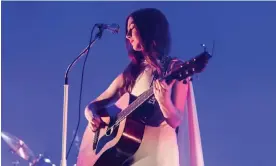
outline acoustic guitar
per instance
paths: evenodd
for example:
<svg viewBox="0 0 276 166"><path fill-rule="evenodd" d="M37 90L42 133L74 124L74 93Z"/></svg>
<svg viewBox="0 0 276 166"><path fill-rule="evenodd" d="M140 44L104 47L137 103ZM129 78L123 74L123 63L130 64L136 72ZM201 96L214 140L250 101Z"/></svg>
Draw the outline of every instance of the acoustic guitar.
<svg viewBox="0 0 276 166"><path fill-rule="evenodd" d="M130 117L136 112L142 111L140 106L154 96L153 91L153 86L144 92L134 100L132 101L133 96L127 92L123 95L112 105L103 109L108 113L109 117L100 117L105 124L99 128L95 133L87 126L83 135L82 141L77 160L77 166L122 166L125 161L137 151L142 141L144 132L145 124L142 120L136 120ZM181 81L186 81L187 78L197 73L203 72L211 56L208 52L204 51L203 53L188 61L182 63L174 68L169 74L165 75L162 79L166 80L168 83L174 79Z"/></svg>

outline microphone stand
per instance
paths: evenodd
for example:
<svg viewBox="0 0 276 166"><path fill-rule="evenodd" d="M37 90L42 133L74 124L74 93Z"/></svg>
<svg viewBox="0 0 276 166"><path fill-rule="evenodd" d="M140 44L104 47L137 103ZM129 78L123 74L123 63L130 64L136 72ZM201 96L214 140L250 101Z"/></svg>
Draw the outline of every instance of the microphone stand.
<svg viewBox="0 0 276 166"><path fill-rule="evenodd" d="M61 166L65 166L67 165L66 152L67 134L67 124L68 106L68 90L69 86L68 81L68 75L71 69L81 57L85 54L89 52L90 48L96 41L101 39L103 32L103 28L101 27L99 27L99 31L96 35L95 39L91 41L90 42L89 44L77 57L68 67L66 71L65 78L64 89L64 93L63 110L63 119L62 136L62 151ZM93 34L93 29L92 32ZM95 28L95 25L94 26Z"/></svg>

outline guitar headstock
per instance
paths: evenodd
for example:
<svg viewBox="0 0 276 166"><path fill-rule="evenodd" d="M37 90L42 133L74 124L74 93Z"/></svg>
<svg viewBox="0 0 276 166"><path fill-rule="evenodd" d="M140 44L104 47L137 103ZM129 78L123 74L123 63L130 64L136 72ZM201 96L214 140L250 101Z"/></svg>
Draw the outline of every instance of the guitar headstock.
<svg viewBox="0 0 276 166"><path fill-rule="evenodd" d="M169 75L164 78L168 81L175 79L179 81L184 80L189 77L197 73L201 73L205 68L208 63L209 60L212 56L206 51L202 52L202 53L190 60L182 63L176 66Z"/></svg>

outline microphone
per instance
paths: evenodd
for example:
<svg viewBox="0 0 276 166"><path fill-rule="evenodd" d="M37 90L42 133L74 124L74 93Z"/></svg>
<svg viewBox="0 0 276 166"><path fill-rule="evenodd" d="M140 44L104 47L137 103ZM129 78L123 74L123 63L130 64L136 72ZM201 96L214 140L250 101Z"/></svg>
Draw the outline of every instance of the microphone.
<svg viewBox="0 0 276 166"><path fill-rule="evenodd" d="M105 30L105 29L109 31L114 34L119 32L120 26L118 24L112 23L114 24L96 24L97 27L101 30Z"/></svg>

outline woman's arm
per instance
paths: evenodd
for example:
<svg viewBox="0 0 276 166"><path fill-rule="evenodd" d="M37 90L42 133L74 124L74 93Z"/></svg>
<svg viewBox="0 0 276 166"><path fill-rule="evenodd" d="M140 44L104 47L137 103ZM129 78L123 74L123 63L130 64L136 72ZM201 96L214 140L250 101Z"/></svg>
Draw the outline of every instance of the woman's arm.
<svg viewBox="0 0 276 166"><path fill-rule="evenodd" d="M171 127L175 128L179 126L183 118L184 110L186 102L188 88L188 84L184 84L180 81L175 81L173 87L171 87L171 97L164 97L163 100L160 100L159 105L162 112L167 122Z"/></svg>
<svg viewBox="0 0 276 166"><path fill-rule="evenodd" d="M161 82L157 80L154 85L154 93L157 100L159 104L161 110L163 114L166 119L166 121L171 127L175 128L179 126L183 118L186 101L188 90L188 84L184 84L180 81L175 80L168 84L164 81ZM175 67L183 63L179 60L173 60L173 61L170 66L171 71L174 67Z"/></svg>
<svg viewBox="0 0 276 166"><path fill-rule="evenodd" d="M121 75L118 75L104 92L94 100L88 104L85 110L88 111L92 111L93 114L96 113L100 115L101 114L106 114L103 112L101 112L99 111L104 109L101 109L107 106L112 103L118 99L119 99L119 93L118 93L120 88L122 87L123 83L123 74L119 74Z"/></svg>

